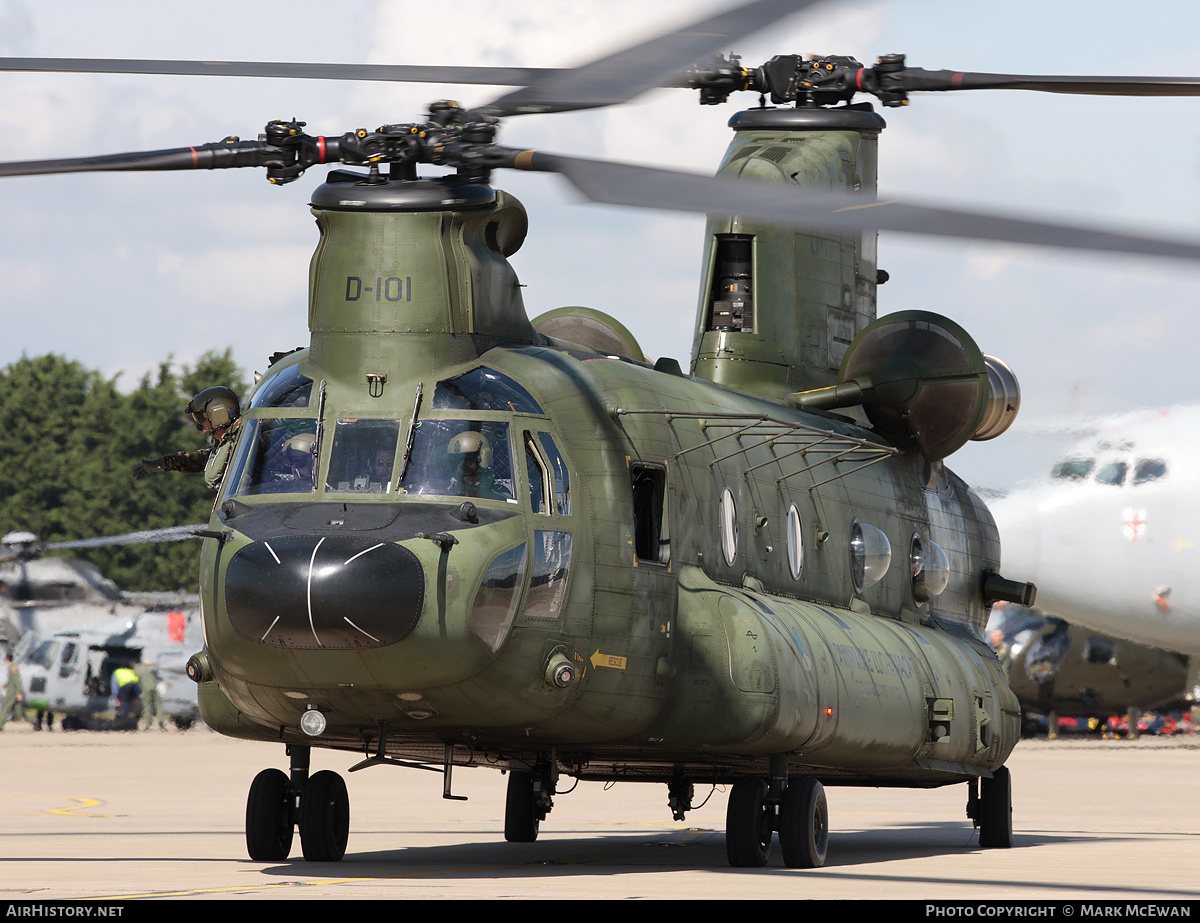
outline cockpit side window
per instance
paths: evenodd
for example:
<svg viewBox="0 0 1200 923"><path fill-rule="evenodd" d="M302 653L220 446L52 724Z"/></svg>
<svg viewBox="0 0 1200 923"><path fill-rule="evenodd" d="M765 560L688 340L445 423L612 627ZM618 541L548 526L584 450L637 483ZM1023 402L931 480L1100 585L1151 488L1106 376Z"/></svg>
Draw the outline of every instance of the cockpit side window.
<svg viewBox="0 0 1200 923"><path fill-rule="evenodd" d="M534 513L539 514L549 515L551 510L549 497L546 488L546 473L544 469L544 464L532 435L529 431L525 431L524 438L527 479L530 497L531 508Z"/></svg>
<svg viewBox="0 0 1200 923"><path fill-rule="evenodd" d="M549 434L539 432L538 437L544 454L551 466L553 482L552 488L556 513L568 516L571 512L571 503L569 473L565 461L560 453L554 440Z"/></svg>
<svg viewBox="0 0 1200 923"><path fill-rule="evenodd" d="M1132 480L1133 485L1138 485L1165 477L1168 471L1168 464L1162 458L1136 459Z"/></svg>
<svg viewBox="0 0 1200 923"><path fill-rule="evenodd" d="M433 409L496 411L506 411L541 415L544 411L526 389L507 376L494 370L481 367L456 378L439 381L436 386L433 402Z"/></svg>

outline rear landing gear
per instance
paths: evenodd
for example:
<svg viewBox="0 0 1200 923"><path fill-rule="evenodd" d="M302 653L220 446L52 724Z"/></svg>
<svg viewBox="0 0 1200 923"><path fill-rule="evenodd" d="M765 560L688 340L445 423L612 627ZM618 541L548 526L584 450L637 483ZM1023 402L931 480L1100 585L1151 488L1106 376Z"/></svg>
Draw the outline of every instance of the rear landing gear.
<svg viewBox="0 0 1200 923"><path fill-rule="evenodd" d="M727 808L726 849L728 863L734 867L760 867L766 865L770 855L775 816L775 807L767 802L768 784L763 778L743 777L736 780L731 790Z"/></svg>
<svg viewBox="0 0 1200 923"><path fill-rule="evenodd" d="M727 811L726 846L728 863L734 867L762 867L770 858L772 833L778 832L785 864L791 868L817 868L823 866L827 857L829 827L827 803L823 787L817 780L799 775L788 782L779 805L770 802L768 780L752 777L739 778L732 786Z"/></svg>
<svg viewBox="0 0 1200 923"><path fill-rule="evenodd" d="M545 819L553 805L554 784L549 769L534 772L510 771L507 786L504 835L507 842L534 842L538 835L541 821Z"/></svg>
<svg viewBox="0 0 1200 923"><path fill-rule="evenodd" d="M809 777L796 777L789 782L778 814L778 827L785 865L790 868L818 868L824 865L828 848L828 808L823 786L816 780Z"/></svg>
<svg viewBox="0 0 1200 923"><path fill-rule="evenodd" d="M1009 770L1005 766L995 770L991 779L982 778L978 812L978 821L980 833L980 846L987 848L1011 848L1013 844L1011 782Z"/></svg>

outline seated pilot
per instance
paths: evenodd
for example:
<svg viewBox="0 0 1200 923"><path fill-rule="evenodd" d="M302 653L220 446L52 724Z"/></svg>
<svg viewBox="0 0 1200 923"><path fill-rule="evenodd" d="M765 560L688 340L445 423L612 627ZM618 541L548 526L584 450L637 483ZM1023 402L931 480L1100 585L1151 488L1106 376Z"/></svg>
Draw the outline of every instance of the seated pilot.
<svg viewBox="0 0 1200 923"><path fill-rule="evenodd" d="M313 471L314 463L313 452L317 437L312 433L298 433L287 439L282 447L280 455L283 467L274 476L276 490L286 492L300 492L313 489Z"/></svg>
<svg viewBox="0 0 1200 923"><path fill-rule="evenodd" d="M450 493L459 496L487 499L506 499L510 497L509 491L501 484L497 482L492 468L493 454L489 440L482 433L475 431L464 431L453 437L448 444L448 456L452 473L450 481Z"/></svg>

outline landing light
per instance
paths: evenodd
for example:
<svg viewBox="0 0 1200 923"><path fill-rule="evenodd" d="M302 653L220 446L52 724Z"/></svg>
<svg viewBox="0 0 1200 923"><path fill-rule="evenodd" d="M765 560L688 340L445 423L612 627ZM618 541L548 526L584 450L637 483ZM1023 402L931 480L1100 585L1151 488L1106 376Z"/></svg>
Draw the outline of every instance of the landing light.
<svg viewBox="0 0 1200 923"><path fill-rule="evenodd" d="M307 735L311 737L315 737L320 735L325 731L327 724L326 719L320 710L310 708L302 714L299 724L302 731Z"/></svg>

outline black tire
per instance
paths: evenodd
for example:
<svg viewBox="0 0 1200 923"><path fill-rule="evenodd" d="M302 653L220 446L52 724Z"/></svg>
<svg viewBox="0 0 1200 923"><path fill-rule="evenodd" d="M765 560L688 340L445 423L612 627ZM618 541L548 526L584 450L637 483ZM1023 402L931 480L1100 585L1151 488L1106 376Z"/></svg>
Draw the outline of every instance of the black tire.
<svg viewBox="0 0 1200 923"><path fill-rule="evenodd" d="M289 794L289 780L287 775L278 769L265 769L256 776L251 785L247 802L245 827L248 854L252 860L268 862L286 860L289 854L293 837L293 822Z"/></svg>
<svg viewBox="0 0 1200 923"><path fill-rule="evenodd" d="M991 779L981 779L980 810L980 846L987 848L1012 848L1013 842L1011 785L1010 773L1006 766L995 770Z"/></svg>
<svg viewBox="0 0 1200 923"><path fill-rule="evenodd" d="M300 836L304 859L315 862L339 862L344 856L348 839L350 814L348 793L343 779L337 773L325 770L317 773L309 778L301 794L299 817Z"/></svg>
<svg viewBox="0 0 1200 923"><path fill-rule="evenodd" d="M507 842L533 842L537 839L540 823L536 807L533 785L533 774L528 772L510 771L507 786L504 833Z"/></svg>
<svg viewBox="0 0 1200 923"><path fill-rule="evenodd" d="M826 797L823 787L817 780L804 776L795 778L789 782L780 808L779 835L785 866L792 868L818 868L824 865L828 849L829 820Z"/></svg>
<svg viewBox="0 0 1200 923"><path fill-rule="evenodd" d="M772 833L774 824L774 807L767 803L768 786L764 779L752 777L742 777L735 782L730 793L727 810L726 842L727 858L732 867L763 867L770 857Z"/></svg>

